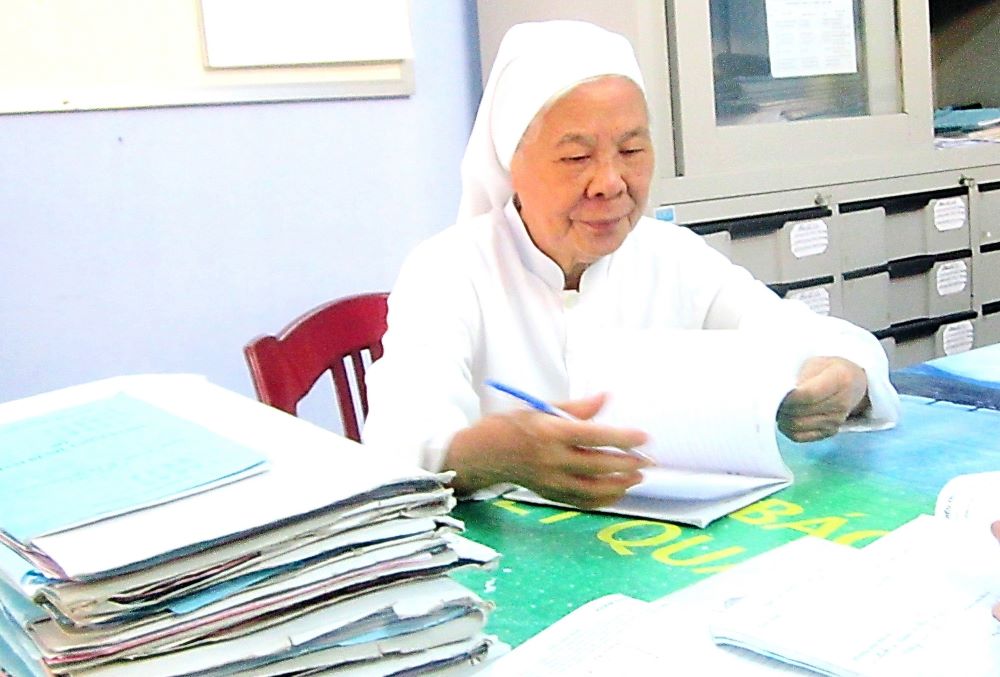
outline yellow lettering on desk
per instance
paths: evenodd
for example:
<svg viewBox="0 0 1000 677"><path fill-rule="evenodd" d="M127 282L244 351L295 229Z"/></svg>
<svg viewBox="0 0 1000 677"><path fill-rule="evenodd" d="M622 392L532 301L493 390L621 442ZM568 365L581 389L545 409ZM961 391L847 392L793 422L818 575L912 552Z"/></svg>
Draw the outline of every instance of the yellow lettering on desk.
<svg viewBox="0 0 1000 677"><path fill-rule="evenodd" d="M779 517L797 515L803 513L803 507L784 500L771 498L759 501L730 514L730 518L752 525L768 524L776 521Z"/></svg>
<svg viewBox="0 0 1000 677"><path fill-rule="evenodd" d="M494 501L493 500L493 505L519 515L526 515L530 514L530 510L511 500L507 499L499 499Z"/></svg>
<svg viewBox="0 0 1000 677"><path fill-rule="evenodd" d="M563 521L580 515L581 513L577 511L565 511L539 520L540 523L547 524Z"/></svg>
<svg viewBox="0 0 1000 677"><path fill-rule="evenodd" d="M762 527L767 530L782 529L790 529L821 538L827 538L839 529L848 523L848 518L837 516L828 516L776 524L770 524Z"/></svg>
<svg viewBox="0 0 1000 677"><path fill-rule="evenodd" d="M598 532L597 539L609 545L618 555L629 556L634 554L629 548L653 547L677 538L682 533L682 529L674 524L641 520L630 520L605 527ZM654 527L662 530L662 532L650 537L633 540L620 540L616 536L619 532L639 527Z"/></svg>
<svg viewBox="0 0 1000 677"><path fill-rule="evenodd" d="M708 552L683 559L675 558L674 555L692 547L710 542L714 539L708 535L697 535L660 548L651 553L653 558L662 563L675 566L690 567L699 566L744 553L746 548L738 546L733 546L712 552Z"/></svg>

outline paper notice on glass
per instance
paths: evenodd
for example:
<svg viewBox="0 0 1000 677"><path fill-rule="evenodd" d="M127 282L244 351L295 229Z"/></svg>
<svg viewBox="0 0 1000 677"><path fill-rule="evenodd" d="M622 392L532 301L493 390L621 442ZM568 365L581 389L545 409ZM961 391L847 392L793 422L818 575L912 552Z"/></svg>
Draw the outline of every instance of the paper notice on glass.
<svg viewBox="0 0 1000 677"><path fill-rule="evenodd" d="M857 56L853 0L765 0L765 5L771 73L773 78L805 77L834 74L857 73Z"/></svg>
<svg viewBox="0 0 1000 677"><path fill-rule="evenodd" d="M600 335L589 334L573 340L567 348L571 398L608 393L606 404L593 420L610 425L644 430L650 441L638 449L658 463L643 471L644 481L631 489L625 499L603 511L677 521L700 526L789 485L793 475L783 461L777 444L776 415L780 403L794 385L805 356L798 354L793 344L771 335L747 331L665 330L613 330ZM510 495L521 500L546 502L532 493L521 490Z"/></svg>

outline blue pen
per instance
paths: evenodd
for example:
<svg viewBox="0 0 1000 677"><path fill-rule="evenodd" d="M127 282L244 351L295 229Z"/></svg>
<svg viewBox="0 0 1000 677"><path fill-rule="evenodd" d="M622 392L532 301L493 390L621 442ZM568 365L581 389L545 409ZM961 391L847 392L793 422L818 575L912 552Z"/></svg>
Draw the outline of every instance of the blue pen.
<svg viewBox="0 0 1000 677"><path fill-rule="evenodd" d="M565 411L547 402L518 389L494 380L485 380L486 385L511 396L525 403L535 410L567 420L574 421L580 421L580 419ZM654 463L656 461L638 449L622 449L615 447L605 447L591 447L597 450L612 453L632 455Z"/></svg>

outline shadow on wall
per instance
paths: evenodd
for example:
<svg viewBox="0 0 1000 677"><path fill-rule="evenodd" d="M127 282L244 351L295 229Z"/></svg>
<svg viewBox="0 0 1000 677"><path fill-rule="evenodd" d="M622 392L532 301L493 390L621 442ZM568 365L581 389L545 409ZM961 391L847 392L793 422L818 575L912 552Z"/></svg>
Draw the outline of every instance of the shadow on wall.
<svg viewBox="0 0 1000 677"><path fill-rule="evenodd" d="M470 100L474 103L473 110L477 109L482 93L481 62L480 54L477 3L469 1L464 3L466 15L465 20L467 29L466 36L466 53L470 58L468 59L469 75L468 81L470 86L469 94Z"/></svg>

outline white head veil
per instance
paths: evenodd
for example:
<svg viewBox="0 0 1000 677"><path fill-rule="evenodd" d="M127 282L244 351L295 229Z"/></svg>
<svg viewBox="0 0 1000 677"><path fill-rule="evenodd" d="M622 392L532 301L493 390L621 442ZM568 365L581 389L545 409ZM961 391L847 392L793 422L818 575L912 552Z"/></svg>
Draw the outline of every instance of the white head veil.
<svg viewBox="0 0 1000 677"><path fill-rule="evenodd" d="M622 36L586 22L562 20L518 24L509 29L501 43L487 82L461 166L463 190L457 220L462 221L504 206L513 194L509 171L510 163L518 143L533 118L551 99L567 91L579 82L602 75L624 75L643 87L640 70L630 43Z"/></svg>

